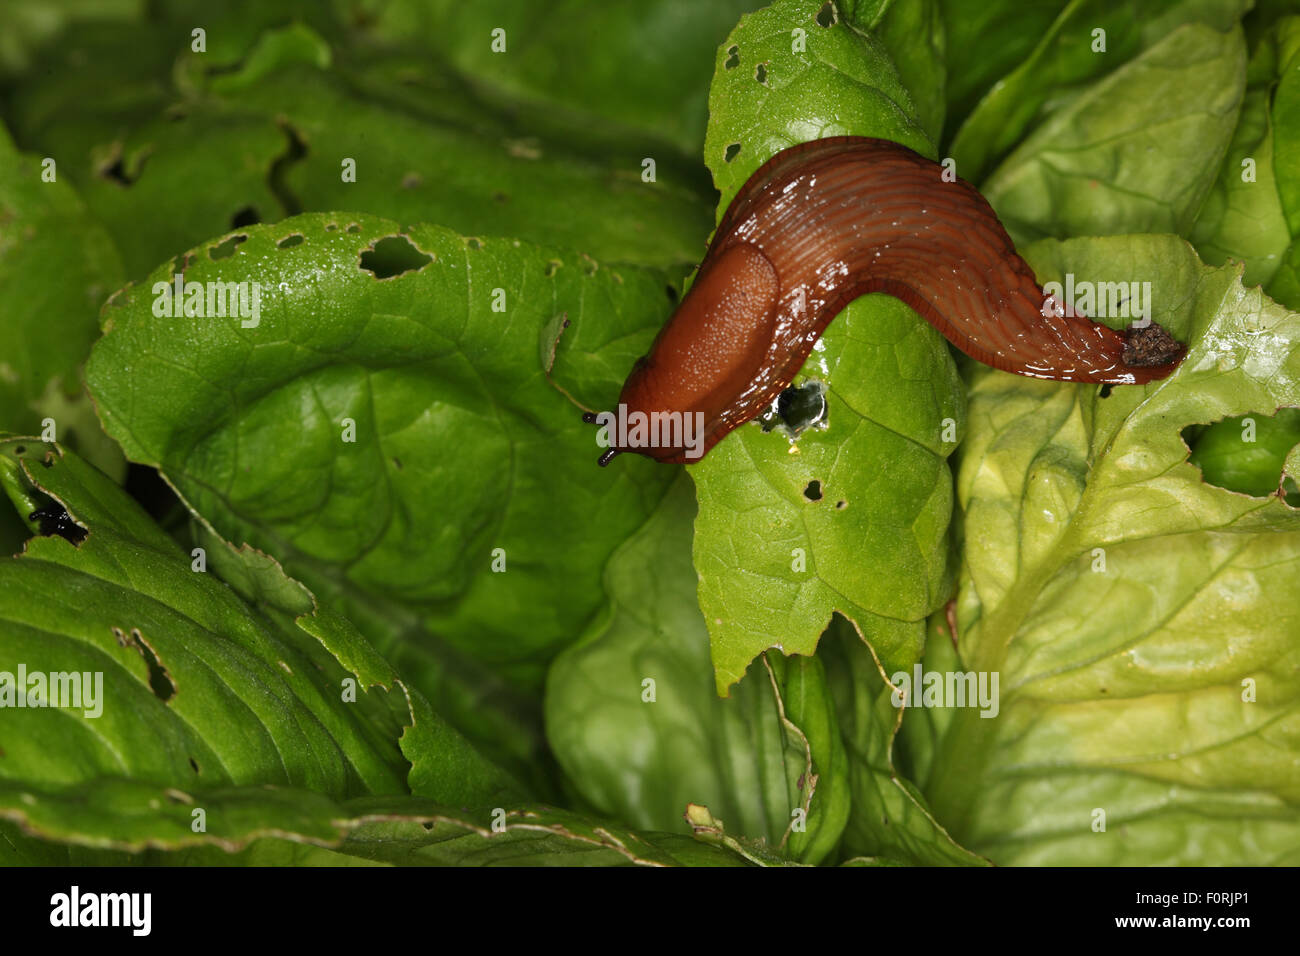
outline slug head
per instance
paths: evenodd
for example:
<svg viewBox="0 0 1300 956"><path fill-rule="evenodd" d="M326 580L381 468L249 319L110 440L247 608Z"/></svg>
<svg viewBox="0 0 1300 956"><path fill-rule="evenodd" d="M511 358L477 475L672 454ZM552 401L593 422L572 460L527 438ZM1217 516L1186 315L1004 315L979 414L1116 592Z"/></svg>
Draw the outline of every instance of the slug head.
<svg viewBox="0 0 1300 956"><path fill-rule="evenodd" d="M584 421L605 426L609 447L598 461L603 466L621 452L636 452L663 463L697 462L733 426L726 424L746 401L761 404L752 386L761 378L772 337L780 286L774 267L755 245L739 242L710 257L682 302L655 340L648 354L637 360L622 389L617 412L583 414Z"/></svg>

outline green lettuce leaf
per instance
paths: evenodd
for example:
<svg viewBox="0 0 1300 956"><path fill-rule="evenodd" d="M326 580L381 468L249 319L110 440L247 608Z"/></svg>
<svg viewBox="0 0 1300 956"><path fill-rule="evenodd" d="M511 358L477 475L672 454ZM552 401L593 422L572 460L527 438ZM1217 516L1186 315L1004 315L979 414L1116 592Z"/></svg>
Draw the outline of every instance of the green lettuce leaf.
<svg viewBox="0 0 1300 956"><path fill-rule="evenodd" d="M79 368L98 331L98 308L123 278L122 262L104 229L90 216L59 165L47 166L42 156L20 153L0 126L0 315L0 422L7 429L45 434L67 443L108 472L120 477L126 467L119 450L104 436L80 381ZM6 507L0 522L0 544L8 551L16 550L24 535Z"/></svg>
<svg viewBox="0 0 1300 956"><path fill-rule="evenodd" d="M1274 137L1272 158L1278 194L1290 234L1291 244L1283 255L1281 264L1265 291L1277 301L1291 308L1300 308L1300 158L1296 158L1300 150L1300 17L1289 17L1278 21L1275 36L1279 81L1274 93L1270 122Z"/></svg>
<svg viewBox="0 0 1300 956"><path fill-rule="evenodd" d="M1067 4L1067 0L989 0L975 5L964 0L939 0L940 15L946 37L945 59L947 78L944 92L946 103L946 144L994 82L1012 73L1028 59ZM1016 83L1018 75L1007 79L1008 83Z"/></svg>
<svg viewBox="0 0 1300 956"><path fill-rule="evenodd" d="M1163 41L1180 26L1198 22L1221 32L1230 31L1250 5L1248 0L1070 0L1027 55L1012 57L1002 47L1007 34L996 15L1000 5L979 5L991 15L987 26L981 19L957 29L956 38L974 40L964 49L981 58L992 49L987 61L1015 67L994 84L964 121L948 148L960 176L979 184L1002 158L1053 114L1056 109L1100 78L1126 64L1132 57ZM1176 101L1194 108L1223 92L1198 73L1189 85L1180 85ZM1024 28L1043 25L1042 10L1023 21ZM1070 149L1079 131L1067 130L1068 138L1059 143L1061 149ZM1023 37L1021 21L1016 19L1011 30ZM1159 79L1148 74L1144 80Z"/></svg>
<svg viewBox="0 0 1300 956"><path fill-rule="evenodd" d="M548 378L548 365L569 393L593 405L620 381L668 309L661 273L635 269L611 270L586 257L503 239L468 239L434 226L402 227L370 215L308 214L274 226L252 227L188 253L117 295L105 311L105 332L87 364L86 377L106 426L132 459L159 467L186 503L228 541L257 547L360 626L403 673L410 673L457 727L527 760L534 744L529 737L494 733L537 707L544 662L574 636L601 604L600 573L606 558L654 507L673 473L644 460L611 470L596 468L595 431ZM174 267L189 281L259 283L259 318L155 316L155 283L172 283Z"/></svg>
<svg viewBox="0 0 1300 956"><path fill-rule="evenodd" d="M137 19L143 15L146 5L145 0L54 0L39 4L26 3L21 0L0 0L0 22L5 23L5 32L0 38L0 72L7 74L21 74L33 67L39 49L71 24L87 20L98 21L97 25L109 22Z"/></svg>
<svg viewBox="0 0 1300 956"><path fill-rule="evenodd" d="M694 542L700 604L709 630L718 690L724 694L758 654L770 647L811 657L835 610L856 621L890 665L909 666L922 647L925 618L951 591L947 529L952 508L951 477L946 462L965 425L962 386L945 343L937 332L894 298L871 295L855 302L832 323L795 383L816 380L826 385L829 428L805 432L794 447L780 430L764 432L757 424L739 429L690 470L700 501ZM933 147L912 116L911 100L886 54L871 35L824 17L817 3L790 0L745 17L719 53L705 157L722 192L720 212L751 173L775 151L807 138L847 133L888 137L932 156ZM747 64L767 62L766 86L755 82ZM804 30L806 50L791 41ZM728 68L729 56L739 57L742 67ZM729 160L725 144L741 143Z"/></svg>
<svg viewBox="0 0 1300 956"><path fill-rule="evenodd" d="M1238 269L1203 267L1189 246L1175 237L1141 236L1040 243L1026 250L1041 279L1075 275L1153 282L1155 320L1191 344L1185 361L1169 378L1143 387L1100 388L1032 381L984 369L973 371L968 438L956 487L963 515L964 565L956 617L961 670L1000 674L1000 709L992 720L969 708L957 709L941 728L930 724L925 792L938 818L965 845L1001 864L1198 864L1293 863L1300 858L1300 792L1296 786L1298 683L1296 577L1300 569L1300 513L1276 496L1254 498L1204 483L1180 434L1188 425L1300 403L1300 318L1240 284Z"/></svg>
<svg viewBox="0 0 1300 956"><path fill-rule="evenodd" d="M498 0L490 4L467 4L445 0L424 3L386 4L366 28L368 33L387 42L414 42L487 90L490 99L540 114L568 136L589 140L595 137L627 146L638 141L665 143L684 154L697 155L704 134L707 111L708 62L739 15L763 5L763 0L714 0L708 3L681 3L674 0L649 0L633 5L567 0L540 5L532 0Z"/></svg>
<svg viewBox="0 0 1300 956"><path fill-rule="evenodd" d="M815 863L834 850L848 813L847 764L821 664L815 658L765 659L753 664L729 700L719 699L710 678L708 634L695 599L696 576L690 562L691 522L695 509L690 483L681 477L645 526L612 557L604 584L615 606L551 665L546 696L548 738L574 785L595 808L643 828L691 832L683 815L689 804L707 808L712 818L724 821L726 834L758 842L785 857Z"/></svg>
<svg viewBox="0 0 1300 956"><path fill-rule="evenodd" d="M320 837L320 817L304 796L261 797L263 787L310 790L317 801L409 791L468 805L483 805L518 791L508 777L482 759L408 687L350 625L269 564L255 572L266 582L278 575L279 620L257 614L208 571L202 550L187 555L112 481L65 449L20 437L0 442L0 484L37 533L20 556L0 561L0 694L6 710L0 773L0 814L45 837L128 849L168 842L168 828L192 819L198 793L214 795L213 816L234 815L207 832L219 837L229 829L275 832L296 827ZM167 794L167 813L160 814L160 802L132 803L145 791ZM126 822L138 814L139 830Z"/></svg>
<svg viewBox="0 0 1300 956"><path fill-rule="evenodd" d="M1089 86L1038 125L987 179L981 189L1017 243L1040 237L1170 232L1187 235L1214 181L1233 134L1245 86L1246 50L1240 27L1225 33L1200 23L1189 23L1175 30L1127 64ZM958 160L958 174L969 174Z"/></svg>
<svg viewBox="0 0 1300 956"><path fill-rule="evenodd" d="M1244 284L1267 286L1283 264L1291 238L1276 181L1272 108L1274 91L1280 78L1278 45L1279 29L1264 34L1252 52L1247 71L1247 88L1236 130L1216 182L1207 197L1189 237L1204 262L1219 266L1232 259L1245 262Z"/></svg>
<svg viewBox="0 0 1300 956"><path fill-rule="evenodd" d="M835 16L842 16L848 29L867 32L884 46L912 100L914 115L932 142L938 143L945 119L945 87L948 72L945 60L946 34L939 0L841 0L833 5Z"/></svg>
<svg viewBox="0 0 1300 956"><path fill-rule="evenodd" d="M334 800L314 791L275 786L186 791L122 779L103 779L85 790L12 786L0 779L0 818L20 809L23 830L0 821L0 863L11 865L51 865L366 866L740 866L752 857L726 844L713 845L675 834L636 832L617 824L539 805L503 806L474 811L446 807L418 797L390 796Z"/></svg>
<svg viewBox="0 0 1300 956"><path fill-rule="evenodd" d="M612 144L586 150L547 132L519 102L486 103L462 77L422 62L378 60L347 48L337 52L325 37L301 24L252 35L244 28L226 54L196 53L170 36L176 63L168 85L159 80L157 65L145 70L121 66L120 47L86 37L68 57L89 65L56 72L23 86L16 100L18 139L56 155L121 250L129 275L140 276L166 257L238 226L273 221L307 210L361 209L407 222L433 221L468 234L506 235L584 251L606 262L637 262L681 269L696 260L708 229L706 186L696 167L674 154L658 156L662 168L646 179L647 150ZM120 87L109 117L86 117L82 103L99 101L98 89ZM418 99L390 92L404 89L413 70L423 86Z"/></svg>
<svg viewBox="0 0 1300 956"><path fill-rule="evenodd" d="M906 710L893 705L894 688L877 658L843 617L836 618L824 639L818 656L825 659L849 757L852 810L845 833L844 850L858 861L910 865L989 865L987 861L959 845L934 817L916 784L895 765L895 738ZM948 663L943 657L947 637L930 632L923 667L939 668Z"/></svg>
<svg viewBox="0 0 1300 956"><path fill-rule="evenodd" d="M1208 427L1195 440L1189 460L1200 468L1206 482L1253 496L1263 497L1280 492L1296 494L1294 481L1287 487L1286 457L1300 442L1300 408L1282 408L1274 416L1252 415L1229 418Z"/></svg>

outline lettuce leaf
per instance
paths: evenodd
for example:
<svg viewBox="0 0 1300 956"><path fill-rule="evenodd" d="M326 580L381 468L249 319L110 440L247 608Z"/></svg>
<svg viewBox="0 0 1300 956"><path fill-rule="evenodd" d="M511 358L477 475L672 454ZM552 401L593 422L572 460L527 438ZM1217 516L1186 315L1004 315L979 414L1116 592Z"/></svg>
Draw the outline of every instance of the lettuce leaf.
<svg viewBox="0 0 1300 956"><path fill-rule="evenodd" d="M1241 286L1239 269L1203 267L1187 244L1175 237L1139 236L1040 242L1026 250L1042 279L1072 273L1153 282L1156 320L1191 345L1186 360L1169 379L1138 388L1102 388L1038 382L983 369L972 371L970 429L957 481L965 548L956 618L961 669L1000 674L1001 706L995 720L970 709L955 710L934 747L925 793L956 838L1000 864L1164 864L1293 863L1300 857L1300 794L1293 771L1300 745L1295 729L1300 700L1295 635L1299 627L1300 513L1276 495L1253 497L1208 485L1190 462L1180 431L1189 424L1300 404L1300 316Z"/></svg>

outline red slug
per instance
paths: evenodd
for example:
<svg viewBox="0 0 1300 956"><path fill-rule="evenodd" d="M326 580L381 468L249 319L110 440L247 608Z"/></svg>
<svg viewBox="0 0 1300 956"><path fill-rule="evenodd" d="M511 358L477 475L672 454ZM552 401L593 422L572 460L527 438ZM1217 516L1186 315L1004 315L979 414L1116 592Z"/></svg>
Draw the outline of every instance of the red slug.
<svg viewBox="0 0 1300 956"><path fill-rule="evenodd" d="M843 136L818 140L784 149L759 168L735 197L718 227L691 289L623 385L618 413L584 414L584 420L605 426L604 466L618 453L631 450L665 463L697 460L736 427L760 415L794 378L828 323L854 299L881 291L901 299L966 354L994 368L1027 376L1084 383L1140 384L1169 375L1186 349L1154 323L1121 333L1077 315L1044 293L987 201L967 181L942 179L944 167L899 144L879 139Z"/></svg>

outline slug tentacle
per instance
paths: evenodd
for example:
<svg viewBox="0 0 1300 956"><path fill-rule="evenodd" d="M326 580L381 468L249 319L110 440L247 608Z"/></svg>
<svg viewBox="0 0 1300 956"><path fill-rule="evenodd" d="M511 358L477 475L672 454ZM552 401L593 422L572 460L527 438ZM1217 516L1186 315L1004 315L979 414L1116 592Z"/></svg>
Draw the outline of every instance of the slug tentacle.
<svg viewBox="0 0 1300 956"><path fill-rule="evenodd" d="M693 285L644 358L639 359L621 391L620 413L683 419L667 439L653 426L646 432L610 431L616 450L637 452L664 462L694 461L733 429L759 415L794 378L827 325L852 299L878 291L900 298L967 355L995 368L1033 377L1087 383L1139 384L1169 375L1186 350L1155 324L1121 333L1077 315L1045 294L988 203L969 182L942 180L943 167L896 143L864 137L836 137L800 144L776 154L749 179L724 214ZM692 442L691 422L700 422L703 440Z"/></svg>

